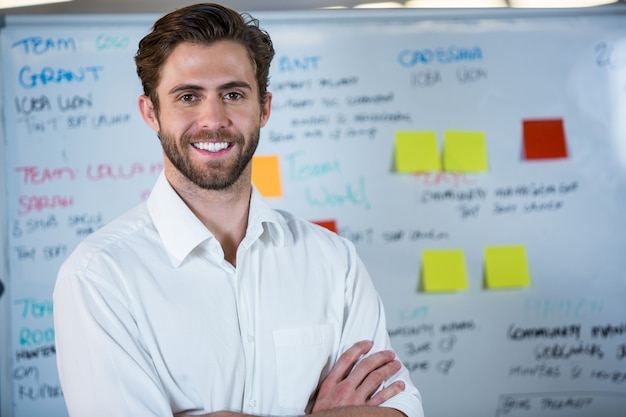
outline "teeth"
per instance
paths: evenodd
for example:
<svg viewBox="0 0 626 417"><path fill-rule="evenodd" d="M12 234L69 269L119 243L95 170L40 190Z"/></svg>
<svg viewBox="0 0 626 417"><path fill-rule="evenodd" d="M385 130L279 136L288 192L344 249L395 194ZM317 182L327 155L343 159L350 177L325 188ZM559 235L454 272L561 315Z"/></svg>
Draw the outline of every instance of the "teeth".
<svg viewBox="0 0 626 417"><path fill-rule="evenodd" d="M227 148L229 143L225 142L214 143L212 142L200 142L198 143L194 143L193 146L199 149L211 152L217 152Z"/></svg>

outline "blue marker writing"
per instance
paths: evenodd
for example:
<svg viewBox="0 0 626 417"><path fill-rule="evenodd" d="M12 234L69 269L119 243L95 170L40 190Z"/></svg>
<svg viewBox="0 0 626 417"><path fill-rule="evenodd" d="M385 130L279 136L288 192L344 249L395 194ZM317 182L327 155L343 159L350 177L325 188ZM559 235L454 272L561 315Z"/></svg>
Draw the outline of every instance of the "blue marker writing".
<svg viewBox="0 0 626 417"><path fill-rule="evenodd" d="M99 81L99 73L104 70L104 67L98 66L94 66L80 67L74 70L63 68L54 68L47 66L38 71L34 70L30 66L26 65L19 70L18 82L20 86L26 89L30 89L39 86L45 86L49 84L72 83L78 83L90 80L95 81Z"/></svg>
<svg viewBox="0 0 626 417"><path fill-rule="evenodd" d="M14 42L11 46L12 48L19 47L23 47L24 53L27 54L41 55L51 51L68 51L75 52L77 49L76 44L73 38L57 39L47 38L45 39L39 36L32 36Z"/></svg>

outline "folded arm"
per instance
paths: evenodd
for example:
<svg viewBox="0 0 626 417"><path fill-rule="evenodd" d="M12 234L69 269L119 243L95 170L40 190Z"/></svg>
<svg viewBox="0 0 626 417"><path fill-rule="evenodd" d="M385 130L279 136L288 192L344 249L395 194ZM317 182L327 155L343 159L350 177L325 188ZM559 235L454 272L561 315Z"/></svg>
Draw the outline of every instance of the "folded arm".
<svg viewBox="0 0 626 417"><path fill-rule="evenodd" d="M382 403L404 390L404 383L400 381L395 382L386 387L380 389L384 382L400 370L401 366L393 351L380 351L358 362L372 347L372 341L362 341L357 343L341 355L337 362L320 387L311 414L321 417L404 417L403 413L393 408L377 407ZM255 417L250 415L227 411L221 411L204 415L200 417ZM177 414L173 417L191 417L184 414Z"/></svg>
<svg viewBox="0 0 626 417"><path fill-rule="evenodd" d="M362 406L363 407L343 407L311 414L320 417L404 417L404 414L397 410L391 408ZM251 415L234 412L222 411L198 416L190 416L183 414L178 414L174 417L259 417Z"/></svg>

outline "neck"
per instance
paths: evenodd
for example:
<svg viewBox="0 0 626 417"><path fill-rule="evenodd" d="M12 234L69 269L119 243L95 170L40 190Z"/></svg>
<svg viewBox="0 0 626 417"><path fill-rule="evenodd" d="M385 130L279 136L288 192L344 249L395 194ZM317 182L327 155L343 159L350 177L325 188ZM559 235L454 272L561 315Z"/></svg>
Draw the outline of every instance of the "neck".
<svg viewBox="0 0 626 417"><path fill-rule="evenodd" d="M245 236L247 228L250 200L252 188L249 172L241 176L235 184L224 190L206 190L198 187L186 179L182 181L178 178L171 178L165 173L175 190L191 210L198 218L213 234L220 243L223 251L225 260L236 267L236 258L237 248Z"/></svg>

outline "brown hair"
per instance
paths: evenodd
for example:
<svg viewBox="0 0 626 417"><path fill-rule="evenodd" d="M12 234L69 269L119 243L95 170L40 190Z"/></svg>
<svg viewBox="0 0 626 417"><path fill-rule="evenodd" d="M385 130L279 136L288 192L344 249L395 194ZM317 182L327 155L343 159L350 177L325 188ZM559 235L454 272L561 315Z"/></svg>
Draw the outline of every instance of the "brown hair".
<svg viewBox="0 0 626 417"><path fill-rule="evenodd" d="M275 52L269 34L260 28L258 20L247 14L240 14L236 11L218 4L202 3L181 8L163 16L155 22L150 33L139 42L138 50L135 56L137 72L143 86L144 94L150 98L158 115L159 105L156 89L160 80L161 68L176 46L184 42L209 45L220 40L230 40L238 42L246 47L255 71L261 104L263 104L269 81L269 68Z"/></svg>

